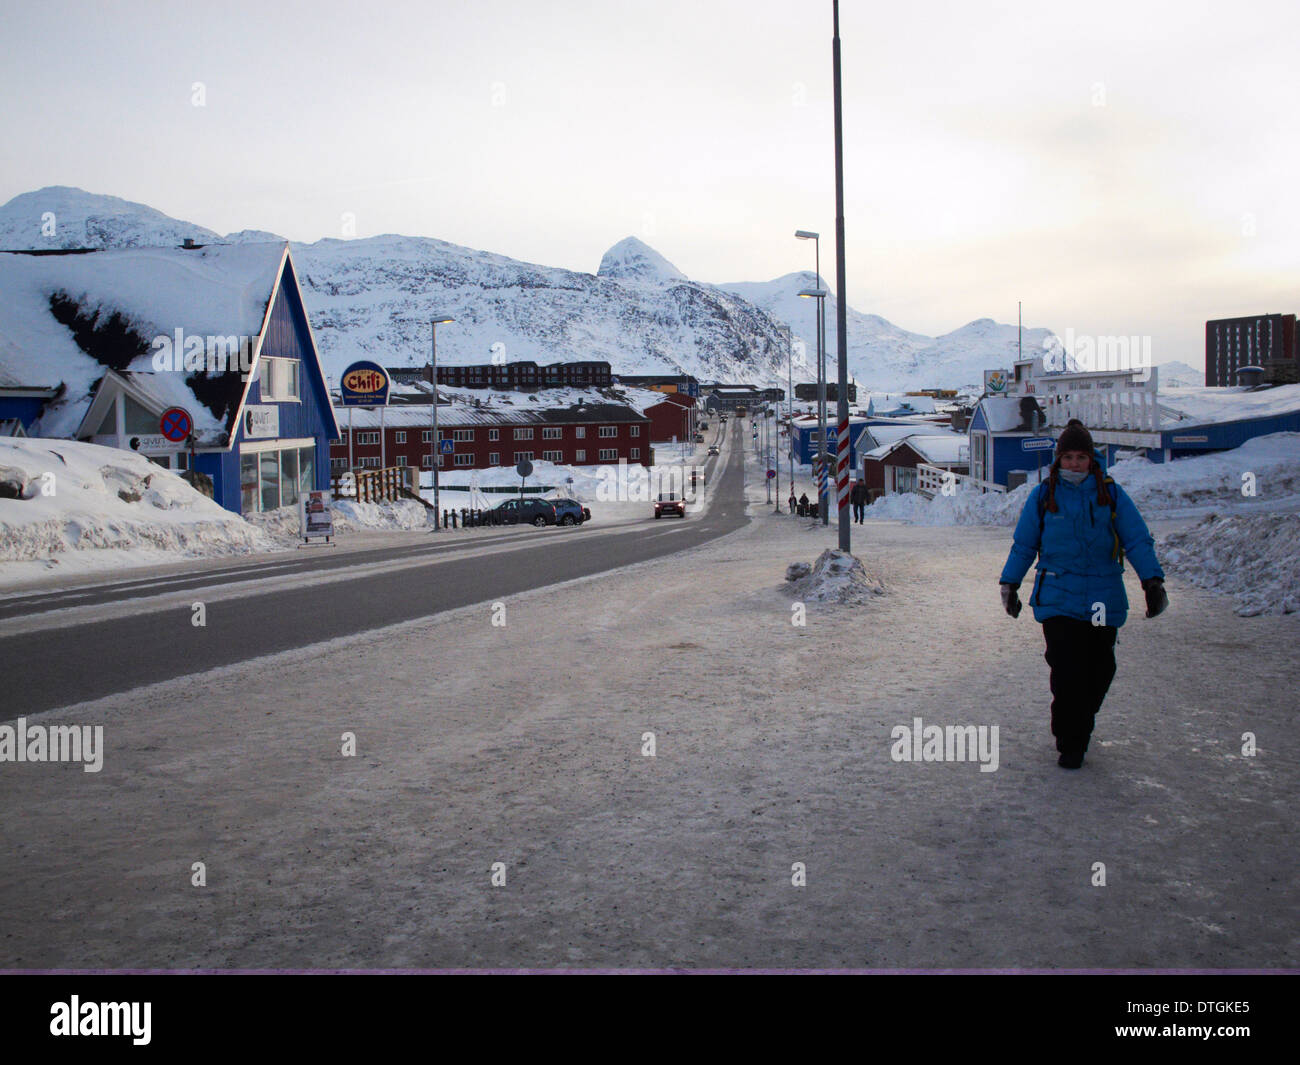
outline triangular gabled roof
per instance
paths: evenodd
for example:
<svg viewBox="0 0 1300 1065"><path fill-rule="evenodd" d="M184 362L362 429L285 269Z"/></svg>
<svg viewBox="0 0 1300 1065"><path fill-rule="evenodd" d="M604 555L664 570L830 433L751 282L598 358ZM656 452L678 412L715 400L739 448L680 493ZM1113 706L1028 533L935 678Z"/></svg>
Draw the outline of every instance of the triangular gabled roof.
<svg viewBox="0 0 1300 1065"><path fill-rule="evenodd" d="M180 404L191 412L200 445L230 447L244 406L276 297L283 293L304 321L322 407L330 408L323 369L285 241L195 247L108 249L65 255L0 254L0 377L30 383L67 386L63 394L47 406L32 430L44 436L70 437L92 433L98 422L91 413L97 397L131 384L133 397L149 409ZM246 338L251 364L247 376L238 369L212 373L155 368L154 358L174 348L178 337ZM284 282L287 267L293 284Z"/></svg>

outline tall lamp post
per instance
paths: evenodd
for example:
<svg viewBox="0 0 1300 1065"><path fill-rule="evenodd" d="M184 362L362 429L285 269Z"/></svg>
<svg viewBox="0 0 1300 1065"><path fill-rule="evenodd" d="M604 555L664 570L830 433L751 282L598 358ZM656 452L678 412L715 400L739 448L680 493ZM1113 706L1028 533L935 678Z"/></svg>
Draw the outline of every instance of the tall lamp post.
<svg viewBox="0 0 1300 1065"><path fill-rule="evenodd" d="M821 457L827 453L826 392L826 385L824 363L824 317L823 302L828 295L827 290L821 288L799 291L799 297L816 299L818 311L818 393L819 397L817 459L825 469L826 462ZM819 488L819 512L823 525L828 525L829 472L827 478L827 488L824 492Z"/></svg>
<svg viewBox="0 0 1300 1065"><path fill-rule="evenodd" d="M839 32L839 2L833 0L833 39L832 43L836 208L837 346L838 389L837 394L837 415L840 431L837 437L836 487L838 510L838 544L841 551L850 552L851 523L848 507L848 465L851 448L849 429L847 347L845 237L841 69L841 48Z"/></svg>
<svg viewBox="0 0 1300 1065"><path fill-rule="evenodd" d="M815 249L815 272L817 289L811 291L823 292L823 296L818 298L817 309L818 424L818 430L820 439L819 454L826 452L827 436L825 349L825 313L823 300L826 292L821 288L820 265L819 234L811 231L799 230L794 234L797 239L814 241ZM819 511L823 525L828 524L828 503L829 479L826 493L819 492ZM805 290L799 294L807 297L809 290Z"/></svg>
<svg viewBox="0 0 1300 1065"><path fill-rule="evenodd" d="M431 462L434 497L434 531L441 529L441 513L439 505L439 461L440 455L438 435L438 404L436 342L436 326L454 321L449 315L431 319L432 338L431 343L431 371L430 375L432 403L432 431Z"/></svg>

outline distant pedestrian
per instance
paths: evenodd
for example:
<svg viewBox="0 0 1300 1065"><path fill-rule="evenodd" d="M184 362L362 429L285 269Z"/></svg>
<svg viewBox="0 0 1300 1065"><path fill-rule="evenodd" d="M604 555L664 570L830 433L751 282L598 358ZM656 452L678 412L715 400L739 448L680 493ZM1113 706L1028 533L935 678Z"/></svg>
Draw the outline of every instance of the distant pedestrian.
<svg viewBox="0 0 1300 1065"><path fill-rule="evenodd" d="M850 498L853 509L853 518L855 522L860 524L864 523L865 509L868 499L868 492L864 482L855 480L851 489Z"/></svg>
<svg viewBox="0 0 1300 1065"><path fill-rule="evenodd" d="M1144 589L1148 619L1157 616L1169 605L1151 534L1131 498L1105 472L1088 430L1076 418L1061 432L1048 477L1031 491L1014 530L1014 541L1000 578L1003 607L1013 619L1022 611L1017 588L1037 555L1037 578L1029 598L1035 620L1043 625L1052 694L1051 725L1062 768L1077 769L1082 765L1098 713L1116 671L1114 648L1117 632L1127 618L1128 602L1122 578L1124 555L1127 551Z"/></svg>
<svg viewBox="0 0 1300 1065"><path fill-rule="evenodd" d="M789 503L789 511L792 515L796 513L797 501L793 487L790 492L788 503Z"/></svg>
<svg viewBox="0 0 1300 1065"><path fill-rule="evenodd" d="M809 501L806 493L802 493L799 498L798 505L798 512L799 516L806 516L808 512Z"/></svg>

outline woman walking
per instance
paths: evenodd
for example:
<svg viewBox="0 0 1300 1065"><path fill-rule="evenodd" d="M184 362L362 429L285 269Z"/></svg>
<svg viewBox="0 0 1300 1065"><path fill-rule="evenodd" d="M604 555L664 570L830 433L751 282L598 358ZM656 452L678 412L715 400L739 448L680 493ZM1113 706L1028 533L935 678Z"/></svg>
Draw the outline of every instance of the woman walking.
<svg viewBox="0 0 1300 1065"><path fill-rule="evenodd" d="M1168 603L1152 537L1135 504L1104 471L1087 428L1074 418L1060 434L1049 476L1031 491L1014 532L1014 541L1000 578L1003 607L1013 619L1021 612L1018 587L1037 555L1036 579L1029 600L1035 619L1043 625L1052 694L1051 725L1062 768L1078 769L1082 764L1098 712L1116 671L1114 648L1117 632L1127 618L1128 602L1122 578L1124 553L1128 554L1145 592L1148 619L1160 615Z"/></svg>

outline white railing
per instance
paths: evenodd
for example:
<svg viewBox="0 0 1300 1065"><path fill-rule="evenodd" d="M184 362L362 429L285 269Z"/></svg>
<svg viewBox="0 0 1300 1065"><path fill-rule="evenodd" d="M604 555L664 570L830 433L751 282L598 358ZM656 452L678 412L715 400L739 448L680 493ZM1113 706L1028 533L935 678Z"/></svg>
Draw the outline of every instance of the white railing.
<svg viewBox="0 0 1300 1065"><path fill-rule="evenodd" d="M952 484L956 489L977 490L983 492L990 492L1006 493L1005 486L927 464L917 464L917 492L932 497L941 492L945 484Z"/></svg>
<svg viewBox="0 0 1300 1065"><path fill-rule="evenodd" d="M1092 431L1100 430L1159 433L1161 412L1158 400L1158 371L1153 368L1148 381L1117 388L1079 388L1069 391L1070 382L1060 382L1057 386L1061 392L1046 391L1039 396L1046 411L1048 424L1053 429L1063 428L1071 418L1077 418Z"/></svg>

